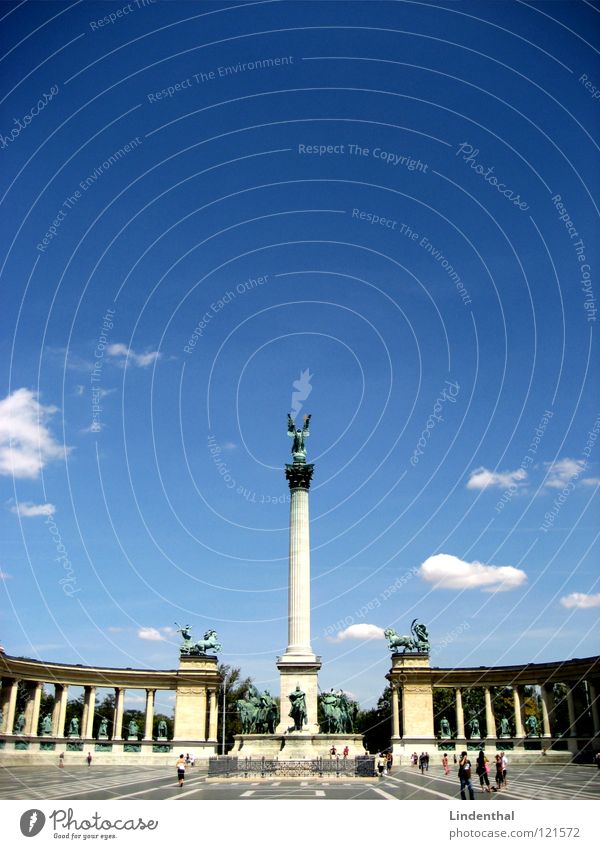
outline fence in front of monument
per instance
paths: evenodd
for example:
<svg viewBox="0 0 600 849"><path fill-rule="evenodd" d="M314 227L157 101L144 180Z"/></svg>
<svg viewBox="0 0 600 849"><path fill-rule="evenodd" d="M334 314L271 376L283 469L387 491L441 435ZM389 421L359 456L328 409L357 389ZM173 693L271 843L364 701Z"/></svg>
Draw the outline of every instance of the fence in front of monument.
<svg viewBox="0 0 600 849"><path fill-rule="evenodd" d="M371 777L375 775L375 761L374 757L362 756L347 759L335 757L298 760L282 760L266 758L244 758L225 756L208 758L208 778L218 778L258 776L263 777L302 777L306 778L335 777Z"/></svg>

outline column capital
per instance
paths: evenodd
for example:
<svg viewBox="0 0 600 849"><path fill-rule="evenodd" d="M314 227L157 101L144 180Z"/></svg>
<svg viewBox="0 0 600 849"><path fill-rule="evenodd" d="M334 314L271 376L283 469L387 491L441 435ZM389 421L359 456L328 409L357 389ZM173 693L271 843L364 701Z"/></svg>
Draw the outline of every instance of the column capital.
<svg viewBox="0 0 600 849"><path fill-rule="evenodd" d="M285 473L289 486L290 490L297 489L302 489L309 490L314 469L314 464L286 464L285 469Z"/></svg>

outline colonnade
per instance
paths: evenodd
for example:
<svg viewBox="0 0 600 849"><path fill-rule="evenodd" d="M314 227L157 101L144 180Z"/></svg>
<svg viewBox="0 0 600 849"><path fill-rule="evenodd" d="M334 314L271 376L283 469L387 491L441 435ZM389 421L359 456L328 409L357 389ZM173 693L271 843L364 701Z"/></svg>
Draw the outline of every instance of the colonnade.
<svg viewBox="0 0 600 849"><path fill-rule="evenodd" d="M516 686L512 687L513 700L513 719L515 734L501 734L493 706L493 689L488 686L482 686L485 708L485 738L497 738L504 736L522 738L529 735L525 727L524 700L524 686ZM541 726L540 733L535 735L550 738L558 735L553 722L555 706L553 685L541 684L540 689ZM392 736L397 737L410 736L411 727L402 727L402 719L407 720L401 708L403 688L403 684L393 684L392 689ZM588 709L591 717L593 732L593 736L600 736L600 698L598 694L598 685L587 680L584 685L589 695ZM568 730L561 732L564 736L576 737L578 733L578 718L575 706L574 689L578 682L566 683L566 699L568 714ZM455 687L455 698L456 733L451 736L461 739L467 738L462 695L465 688Z"/></svg>
<svg viewBox="0 0 600 849"><path fill-rule="evenodd" d="M540 740L539 748L550 748L557 738L566 739L571 753L591 742L596 749L600 744L600 657L553 663L469 669L443 669L430 667L428 655L392 655L392 668L387 677L391 685L391 701L392 739L398 741L439 741L440 748L452 748L453 741L462 746L471 741L492 740L500 747L532 748L526 741ZM453 728L441 727L441 716L434 717L433 695L437 687L454 690ZM466 717L465 692L475 688L483 691L483 705L476 715ZM562 684L566 690L561 698L567 705L559 728L554 691L555 684ZM532 694L525 691L525 687L532 687L539 691L534 722L527 719L532 715L531 706L525 713L525 698ZM500 692L511 693L510 702L504 701L502 716L497 711L498 703L494 697Z"/></svg>
<svg viewBox="0 0 600 849"><path fill-rule="evenodd" d="M0 724L0 734L27 737L79 738L93 739L97 685L83 685L84 697L78 732L69 734L66 725L66 715L70 684L66 683L54 683L54 704L51 716L51 727L46 731L39 732L41 699L44 686L44 681L22 681L3 677L0 698L1 719ZM203 688L201 695L202 708L197 726L199 732L193 736L200 742L216 741L218 714L216 689ZM123 721L126 687L114 687L115 701L111 735L106 735L110 740L119 741L130 738L123 726ZM145 688L146 697L142 741L153 741L154 709L157 688ZM19 683L24 683L27 691L27 701L23 712L24 724L22 728L17 728L17 699Z"/></svg>
<svg viewBox="0 0 600 849"><path fill-rule="evenodd" d="M83 743L94 744L95 751L111 754L138 752L149 754L166 754L178 743L200 758L217 752L218 693L221 682L216 656L207 656L192 658L182 657L178 670L155 670L115 669L62 664L50 664L23 658L14 658L0 652L0 759L4 759L9 752L48 752L64 744L68 752L81 751ZM164 728L156 729L155 710L157 691L171 691L175 698L174 730L170 740ZM145 695L143 718L130 727L124 724L126 694L128 690L143 691ZM110 718L103 712L104 725L96 718L96 696L99 689L114 691L114 707ZM67 705L75 687L83 689L83 702L76 714L69 713L71 721L67 722ZM44 717L40 714L45 685L54 689L53 706Z"/></svg>

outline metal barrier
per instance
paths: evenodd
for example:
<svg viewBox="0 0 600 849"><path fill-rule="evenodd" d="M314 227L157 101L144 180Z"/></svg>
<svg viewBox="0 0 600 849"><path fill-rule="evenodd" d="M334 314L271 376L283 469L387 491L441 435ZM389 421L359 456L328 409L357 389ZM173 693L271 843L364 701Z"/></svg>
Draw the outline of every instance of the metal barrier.
<svg viewBox="0 0 600 849"><path fill-rule="evenodd" d="M308 760L292 760L261 758L242 758L226 756L208 758L208 777L220 778L257 776L264 777L371 777L375 775L375 757L361 756L354 758L320 758Z"/></svg>

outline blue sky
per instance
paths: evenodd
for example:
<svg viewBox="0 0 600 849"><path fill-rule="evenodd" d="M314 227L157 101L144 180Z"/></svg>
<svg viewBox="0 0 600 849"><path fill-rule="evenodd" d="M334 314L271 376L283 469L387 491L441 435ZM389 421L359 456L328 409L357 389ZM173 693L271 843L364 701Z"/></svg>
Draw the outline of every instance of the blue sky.
<svg viewBox="0 0 600 849"><path fill-rule="evenodd" d="M380 629L392 627L404 634L417 615L429 625L435 666L553 661L599 652L598 485L600 478L596 301L598 170L600 67L593 36L600 9L596 3L194 3L122 3L2 3L3 91L0 112L3 301L0 418L2 641L8 653L77 663L172 668L178 663L175 623L191 623L197 635L214 625L224 646L221 658L277 692L275 657L286 648L288 505L283 465L290 458L285 415L313 413L308 458L317 465L311 494L313 649L323 657L321 687L344 687L370 706L382 691L390 657Z"/></svg>

